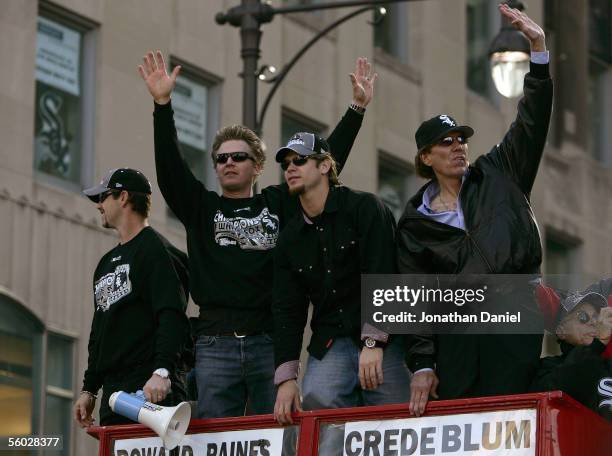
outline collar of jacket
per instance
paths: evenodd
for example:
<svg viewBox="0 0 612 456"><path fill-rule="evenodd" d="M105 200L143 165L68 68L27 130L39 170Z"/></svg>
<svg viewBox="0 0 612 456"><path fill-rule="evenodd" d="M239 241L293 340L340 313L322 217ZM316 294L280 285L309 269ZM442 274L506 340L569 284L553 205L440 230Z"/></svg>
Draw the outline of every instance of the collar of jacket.
<svg viewBox="0 0 612 456"><path fill-rule="evenodd" d="M416 210L423 203L423 195L428 186L433 182L430 180L418 190L416 194L409 200L409 204L407 206L411 214L421 214ZM483 176L483 172L477 166L470 165L464 184L468 182L477 182L481 180Z"/></svg>
<svg viewBox="0 0 612 456"><path fill-rule="evenodd" d="M323 211L318 217L320 217L326 213L333 213L338 211L339 203L339 192L335 186L331 186L327 197ZM305 212L301 209L302 216L301 218L300 229L314 224Z"/></svg>

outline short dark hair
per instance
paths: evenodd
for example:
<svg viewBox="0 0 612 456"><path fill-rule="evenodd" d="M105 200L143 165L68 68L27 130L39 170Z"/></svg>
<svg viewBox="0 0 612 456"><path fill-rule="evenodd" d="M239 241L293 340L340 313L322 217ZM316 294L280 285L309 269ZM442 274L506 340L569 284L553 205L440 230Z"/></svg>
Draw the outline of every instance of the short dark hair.
<svg viewBox="0 0 612 456"><path fill-rule="evenodd" d="M422 160L422 155L429 153L431 150L431 145L418 151L415 157L415 170L417 175L423 178L428 179L435 179L436 177L435 173L432 167L425 164Z"/></svg>
<svg viewBox="0 0 612 456"><path fill-rule="evenodd" d="M150 212L151 206L151 195L146 193L123 190L128 193L128 202L131 206L133 211L139 214L144 218L148 218ZM118 199L122 191L113 191L112 194L113 199Z"/></svg>

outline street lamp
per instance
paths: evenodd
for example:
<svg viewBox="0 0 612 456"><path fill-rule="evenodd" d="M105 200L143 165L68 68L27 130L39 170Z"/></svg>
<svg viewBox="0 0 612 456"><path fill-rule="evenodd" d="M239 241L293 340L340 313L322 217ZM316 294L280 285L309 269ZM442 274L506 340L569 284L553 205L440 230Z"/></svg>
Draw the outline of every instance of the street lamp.
<svg viewBox="0 0 612 456"><path fill-rule="evenodd" d="M354 0L320 3L312 5L300 5L280 7L276 8L266 2L259 0L242 0L240 5L229 9L226 13L221 12L216 15L215 20L219 25L229 24L240 28L241 40L241 56L243 60L243 70L240 76L243 78L243 124L260 134L266 109L272 96L288 72L302 55L319 39L332 29L349 19L359 14L385 4L419 0ZM282 14L348 7L360 6L364 7L352 12L331 24L319 33L303 47L289 63L273 78L268 78L265 73L274 73L269 66L264 66L257 70L257 63L260 56L261 25L272 21L275 15ZM261 115L257 116L257 85L260 80L274 83L265 103Z"/></svg>
<svg viewBox="0 0 612 456"><path fill-rule="evenodd" d="M514 28L509 20L502 16L502 27L499 33L493 40L489 49L489 53L491 64L491 73L495 86L499 93L505 97L510 98L517 97L522 93L524 76L529 71L530 49L529 41L522 33ZM526 8L520 0L509 0L505 2L512 8L516 8L522 11Z"/></svg>

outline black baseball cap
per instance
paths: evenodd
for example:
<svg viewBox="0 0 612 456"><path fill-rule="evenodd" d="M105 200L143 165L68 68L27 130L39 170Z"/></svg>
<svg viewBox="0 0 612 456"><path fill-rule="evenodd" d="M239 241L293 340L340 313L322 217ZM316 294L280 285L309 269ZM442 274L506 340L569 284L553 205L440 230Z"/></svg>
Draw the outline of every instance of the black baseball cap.
<svg viewBox="0 0 612 456"><path fill-rule="evenodd" d="M326 140L312 133L300 132L290 138L286 146L279 149L276 154L276 162L281 163L288 152L294 152L301 156L307 156L329 152L330 150L329 146Z"/></svg>
<svg viewBox="0 0 612 456"><path fill-rule="evenodd" d="M454 118L446 114L443 114L432 117L431 119L425 121L420 125L415 134L415 138L418 150L420 151L429 146L434 144L439 140L445 137L448 133L457 131L462 133L467 138L471 137L474 133L474 130L470 127L465 125L459 126Z"/></svg>
<svg viewBox="0 0 612 456"><path fill-rule="evenodd" d="M109 190L123 191L122 190L151 194L152 190L150 183L141 171L129 168L110 169L99 184L93 187L83 190L83 193L93 202L98 203L101 194Z"/></svg>

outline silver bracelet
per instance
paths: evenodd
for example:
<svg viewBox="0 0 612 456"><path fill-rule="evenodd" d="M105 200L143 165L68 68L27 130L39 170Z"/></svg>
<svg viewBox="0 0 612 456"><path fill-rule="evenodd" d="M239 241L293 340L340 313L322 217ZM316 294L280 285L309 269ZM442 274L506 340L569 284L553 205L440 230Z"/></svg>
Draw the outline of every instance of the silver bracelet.
<svg viewBox="0 0 612 456"><path fill-rule="evenodd" d="M80 393L82 396L82 394L86 394L93 398L95 400L97 399L97 395L94 394L88 391L84 390L83 389Z"/></svg>

